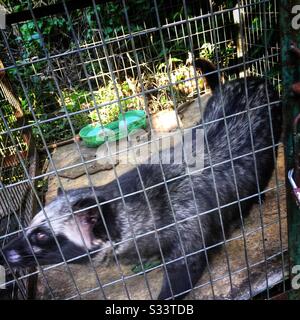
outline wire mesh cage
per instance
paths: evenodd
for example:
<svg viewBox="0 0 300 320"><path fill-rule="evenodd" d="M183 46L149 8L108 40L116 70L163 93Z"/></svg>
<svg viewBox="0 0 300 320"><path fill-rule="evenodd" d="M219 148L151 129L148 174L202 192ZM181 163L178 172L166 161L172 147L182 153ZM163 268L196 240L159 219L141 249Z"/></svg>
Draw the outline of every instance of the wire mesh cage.
<svg viewBox="0 0 300 320"><path fill-rule="evenodd" d="M26 122L13 124L10 119L13 115L10 100L1 112L0 155L5 160L7 149L17 155L18 171L12 162L5 165L1 159L0 224L1 253L13 278L5 280L4 286L11 284L24 293L24 288L20 281L37 275L35 297L39 299L142 299L157 298L164 274L164 286L170 285L169 296L159 296L171 299L184 293L195 299L230 299L270 298L287 290L288 265L283 146L272 129L271 109L280 103L281 81L279 69L278 18L278 1L243 0L239 1L95 1L62 1L45 2L29 1L26 5L8 6L7 25L1 32L1 57L3 67L26 118ZM175 133L183 140L184 130L213 125L221 119L205 120L206 107L214 108L211 97L218 97L220 106L227 98L223 85L242 78L241 104L254 106L255 111L232 111L223 113L220 131L229 139L217 152L229 155L225 166L205 154L205 165L216 170L206 185L197 185L189 169L172 170L173 166L165 166L160 156L151 174L136 160L136 147L143 160L164 150L163 139ZM260 137L267 136L272 172L267 183L260 183L258 159L253 171L235 175L235 164L250 156L259 158L260 150L254 150L259 138L248 123L246 133L242 130L230 138L230 121L247 113L249 124L258 110L267 110L269 131L265 134L262 127ZM146 124L132 136L118 139L117 146L106 138L95 148L88 147L80 130L88 125L100 130L115 121L120 125L129 111L144 110ZM22 155L26 151L19 142L24 130L30 130L40 155L39 174L35 174ZM190 221L199 226L194 239L206 232L206 223L218 216L222 239L195 246ZM19 265L24 267L29 256L39 268L35 270L21 269L21 275L14 270L21 258L17 246L5 255L5 244L19 232L27 249L26 256ZM188 288L172 288L172 260L186 266ZM189 262L196 254L203 256L205 266L200 279L194 280L194 270L189 268ZM236 206L238 217L237 229L230 224L231 234L224 229L225 210ZM237 138L242 138L243 133L249 135L248 153L242 156L229 146ZM251 96L252 77L262 78L263 102ZM217 199L215 207L205 210L197 205L198 194ZM220 192L214 176L223 171L230 171L230 180L222 179ZM41 210L31 222L36 210L34 205L22 205L26 196L37 201ZM253 176L254 189L246 194L247 182L241 176ZM226 193L231 184L235 195L230 201L218 196ZM181 248L180 255L172 256L170 249L176 241ZM211 70L199 69L199 61L210 61ZM183 185L189 181L180 194L174 192L174 182ZM95 217L87 214L96 210L101 223L95 222ZM54 247L59 257L47 259ZM164 215L172 216L172 222L162 223ZM103 196L101 186L107 186L108 198ZM160 204L162 211L158 219L155 212ZM210 195L203 191L208 185L212 187ZM279 95L270 93L268 82ZM210 143L205 133L206 153ZM86 264L77 264L80 258L86 258ZM243 211L251 211L248 217L243 217ZM193 201L187 195L194 199L193 209L187 210ZM19 294L17 298L26 298L28 294ZM128 153L135 154L128 163ZM212 80L217 82L215 90L211 84ZM176 200L186 203L181 208ZM42 230L46 224L49 235ZM131 209L140 212L130 215ZM253 203L247 208L248 199ZM9 147L4 144L8 139Z"/></svg>
<svg viewBox="0 0 300 320"><path fill-rule="evenodd" d="M0 198L1 202L0 217L0 221L1 247L3 247L8 240L6 235L15 233L19 228L19 223L28 224L33 216L33 209L35 205L35 201L30 186L26 181L26 177L24 172L24 168L34 177L36 168L37 155L33 146L30 130L23 129L19 130L18 126L24 125L24 117L19 103L14 94L9 80L3 71L0 84L2 100L1 103L2 107L1 114L3 121L1 124L1 131L4 132L7 128L12 129L18 129L13 133L1 134L1 187ZM17 280L17 276L24 273L12 273L10 269L6 274L6 286L1 291L1 297L6 299L10 298L14 299L22 297L24 298L30 296L29 284L28 280Z"/></svg>

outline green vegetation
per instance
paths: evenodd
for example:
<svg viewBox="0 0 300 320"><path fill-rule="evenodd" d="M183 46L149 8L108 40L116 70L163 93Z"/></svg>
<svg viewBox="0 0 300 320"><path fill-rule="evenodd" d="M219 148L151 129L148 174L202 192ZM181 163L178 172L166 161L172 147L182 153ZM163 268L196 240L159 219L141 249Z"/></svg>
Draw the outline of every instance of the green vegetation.
<svg viewBox="0 0 300 320"><path fill-rule="evenodd" d="M191 23L189 28L186 23L163 29L161 33L155 30L158 24L154 2L143 0L127 0L124 8L121 1L108 2L94 7L71 11L69 21L65 13L23 22L8 30L8 39L13 57L20 68L10 68L7 73L21 102L22 108L36 136L38 145L43 146L39 130L32 114L34 112L46 143L62 141L73 137L70 121L76 134L86 124L101 120L103 124L116 120L121 108L125 111L135 109L142 109L146 107L152 112L175 107L174 102L178 104L194 96L196 92L196 82L187 80L195 76L193 70L186 61L190 48L188 40L190 31L195 56L209 59L223 67L234 64L237 57L236 43L238 30L234 25L231 14L216 15L215 22L218 26L218 44L216 44L211 30L211 21L207 18ZM181 0L170 1L156 0L161 24L181 21L185 19L185 12ZM188 17L195 17L210 11L210 1L192 1L187 1ZM254 40L262 27L262 21L258 13L252 16L248 26ZM3 3L12 13L28 9L27 1L8 0ZM220 0L214 2L214 11L234 7L238 1ZM14 63L6 48L0 43L0 57L6 67ZM61 2L58 0L31 1L33 7ZM104 48L99 44L106 41L114 78L107 63ZM264 46L257 46L251 58L264 55ZM154 31L145 33L140 32L151 27ZM204 89L203 81L199 79L200 90ZM136 36L132 39L127 36L130 32ZM52 55L50 63L44 58ZM76 51L79 45L81 50L79 55ZM271 33L268 41L273 41ZM147 91L144 100L143 90ZM276 69L271 72L276 75ZM140 67L138 72L137 61ZM91 46L87 51L86 46Z"/></svg>

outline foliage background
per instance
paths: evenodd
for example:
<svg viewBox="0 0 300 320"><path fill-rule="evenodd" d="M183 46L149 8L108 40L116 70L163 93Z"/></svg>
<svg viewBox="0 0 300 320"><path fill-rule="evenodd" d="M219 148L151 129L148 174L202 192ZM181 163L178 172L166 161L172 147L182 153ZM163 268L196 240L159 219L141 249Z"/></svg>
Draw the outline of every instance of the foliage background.
<svg viewBox="0 0 300 320"><path fill-rule="evenodd" d="M99 121L99 115L104 124L116 119L121 107L125 110L147 108L153 113L163 109L174 108L174 98L178 104L195 94L195 83L186 80L194 75L186 62L190 49L187 43L188 33L191 32L195 57L203 57L211 60L220 67L224 68L237 63L237 39L239 32L239 27L233 23L232 14L216 15L214 19L219 28L214 32L209 18L192 23L190 31L184 22L177 28L171 28L153 32L142 32L157 27L156 7L162 24L169 22L181 22L185 17L185 2L188 18L208 14L210 10L210 0L156 0L127 0L124 7L122 1L113 1L98 5L96 11L91 7L70 12L70 21L64 12L51 16L19 23L7 29L6 34L9 44L9 51L2 41L0 57L6 67L16 64L21 67L6 70L9 76L29 122L32 126L39 145L42 146L41 137L32 116L31 107L38 118L46 143L61 141L73 137L67 114L71 114L70 119L76 133L86 124L95 121ZM256 58L263 54L264 48L259 42L264 41L259 37L261 5L256 5L249 19L249 28L258 44L250 58ZM9 12L20 12L29 8L28 1L7 0L2 2ZM96 16L100 18L101 27L114 72L112 79L103 49L98 43L102 40ZM214 12L235 7L238 1L230 0L217 0L212 2ZM31 8L59 3L59 0L34 0L30 2ZM145 90L152 91L147 96L147 107L141 95L141 81ZM130 33L140 33L134 39L134 49L130 38L126 37ZM135 59L138 59L141 70L142 80L138 75ZM79 56L76 50L85 46L91 46L90 50L82 50ZM169 69L175 85L170 85L168 74ZM276 43L270 30L269 44ZM51 55L51 65L45 58ZM228 76L235 75L229 69ZM24 89L20 86L21 77ZM91 47L96 44L97 50ZM200 88L204 87L200 80ZM95 111L96 106L100 113Z"/></svg>

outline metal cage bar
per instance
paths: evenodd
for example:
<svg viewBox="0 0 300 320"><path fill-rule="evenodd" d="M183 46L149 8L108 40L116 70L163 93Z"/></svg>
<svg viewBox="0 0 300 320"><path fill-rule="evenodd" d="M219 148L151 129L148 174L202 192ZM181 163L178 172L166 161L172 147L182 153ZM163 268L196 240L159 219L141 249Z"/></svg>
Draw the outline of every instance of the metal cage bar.
<svg viewBox="0 0 300 320"><path fill-rule="evenodd" d="M209 167L212 173L214 190L217 198L217 207L209 211L199 212L190 170L187 164L187 156L184 150L185 174L170 178L166 176L160 157L158 166L163 178L161 183L148 186L144 183L133 148L129 147L127 151L133 154L141 189L128 194L122 188L116 165L112 165L112 171L120 196L101 203L95 191L96 186L87 167L102 158L97 155L92 161L85 158L78 140L74 139L74 145L81 161L61 168L56 166L43 127L47 125L54 125L56 121L64 121L69 137L75 138L78 130L73 119L95 112L102 130L104 126L100 112L106 108L117 106L120 114L124 117L124 104L136 98L147 114L150 129L153 130L152 115L149 106L149 97L169 92L169 102L173 106L177 125L183 140L183 129L180 125L180 115L177 107L180 102L174 87L192 83L201 119L204 109L202 96L203 90L198 83L204 77L197 72L195 60L205 49L205 44L211 44L209 55L216 63L220 89L222 94L221 79L224 74L230 79L243 76L247 102L248 98L247 75L265 76L281 89L280 73L276 71L279 63L279 45L269 47L272 30L278 21L277 1L255 1L249 0L237 1L236 7L216 6L208 0L208 12L201 8L191 16L189 11L191 4L183 0L181 13L172 21L168 18L163 18L156 0L152 2L153 18L149 25L143 22L143 29L133 30L130 13L126 0L120 1L123 14L123 25L112 31L110 37L105 34L105 22L99 9L106 1L91 0L82 11L82 19L86 28L92 32L90 41L76 29L69 1L62 0L58 14L63 16L68 27L69 48L58 50L48 44L39 23L40 13L29 4L26 19L31 20L39 40L39 50L34 58L25 46L28 59L16 59L17 53L13 51L11 43L12 29L0 32L7 50L7 62L2 71L13 72L19 83L20 94L24 96L33 122L11 128L1 110L0 115L4 125L0 137L7 136L16 147L14 134L26 129L35 129L40 139L41 148L51 167L47 172L42 172L34 177L29 174L24 161L20 159L24 174L22 181L11 181L0 189L6 191L10 188L29 184L45 216L60 252L63 262L42 268L35 256L34 249L26 235L29 228L19 221L19 227L30 247L40 270L17 276L6 284L21 286L20 281L34 275L40 276L52 300L60 296L48 280L47 273L64 266L74 290L65 299L84 299L92 294L99 298L108 298L107 290L115 285L121 285L127 299L133 298L128 283L138 277L145 285L145 296L155 299L151 286L151 271L162 270L167 276L170 285L167 266L182 259L186 266L191 287L191 295L196 298L198 289L207 288L211 297L217 299L216 286L219 281L225 281L230 296L235 297L235 276L244 273L246 286L244 297L252 299L258 294L252 283L252 269L262 267L263 277L261 283L269 300L272 296L272 290L278 283L283 285L281 293L286 293L285 281L287 264L283 231L284 225L281 204L281 196L285 189L275 166L275 185L260 191L258 174L255 166L257 191L252 196L243 198L239 193L234 165L235 158L232 153L227 123L233 115L227 116L222 105L226 136L230 157L222 163L213 163L208 149ZM68 260L63 253L52 226L57 221L48 217L34 183L54 176L57 180L69 207L69 213L58 218L72 217L85 247L85 254ZM104 283L91 255L96 252L101 253L102 249L90 252L84 241L84 237L76 219L84 210L97 208L107 235L118 277ZM67 196L61 174L64 170L84 167L84 173L96 204L80 210L74 210ZM61 107L60 113L38 114L29 93L34 77L41 80L44 76L51 78L54 92L58 97ZM119 200L124 208L132 236L117 242L113 242L104 218L102 206ZM170 194L169 183L187 177L195 208L194 214L183 220L177 219ZM128 200L136 194L142 195L153 220L153 229L142 234L137 234L128 213ZM216 166L226 162L232 169L237 201L222 205L219 199L215 177ZM157 187L165 188L174 223L160 227L156 225L152 207L147 193ZM180 232L180 224L195 218L204 242L203 247L196 252L186 253ZM172 69L169 63L172 50L176 45L185 47L185 53L179 52L178 56L181 60L188 51L192 55L191 72L187 78L173 80ZM211 245L205 243L201 218L212 213L217 210L221 225L222 241ZM157 266L145 268L138 241L149 235L155 235L161 260ZM175 228L182 256L167 261L159 240L159 232L169 228ZM118 256L118 244L134 243L140 269L136 274L126 274ZM187 262L190 257L204 252L209 279L193 287ZM228 237L223 226L222 210L233 204L238 204L241 226L241 234ZM97 279L92 287L83 289L69 263L73 262L82 257L87 257L91 268L90 275ZM258 226L249 230L245 224L242 212L242 203L252 197L258 198ZM70 111L64 89L85 88L84 102L88 107ZM146 73L154 74L159 64L165 64L166 82L155 87L147 87L144 81ZM249 256L248 238L254 234L261 234L262 259L253 262ZM225 269L224 274L215 274L209 256L211 249L223 249ZM246 263L235 270L232 265L229 247L233 241L242 241L241 255ZM278 226L279 247L276 252L268 252L268 246L265 242L266 230L273 225ZM272 192L275 194L276 217L270 222L265 221L264 213L267 209L261 197ZM132 77L140 89L133 91L124 97L118 86L122 78L128 79ZM96 91L111 84L114 99L98 103ZM279 260L280 275L274 281L269 274L269 266L275 258ZM238 157L253 156L254 165L258 151L254 147L249 111L246 109L251 137L251 152ZM104 145L111 161L119 153L112 150L107 140ZM0 233L0 241L5 241L19 231ZM276 165L276 148L283 144L274 142L269 147L273 153L273 159ZM208 147L206 127L220 119L201 124L204 130L204 139ZM92 12L97 28L92 29L87 10ZM270 122L271 103L268 98L268 103L256 107L268 109ZM150 140L158 153L160 138ZM11 25L17 33L23 22L19 21ZM156 43L161 45L161 54L153 53ZM51 101L45 103L45 108L51 108ZM29 78L23 75L28 69L30 74ZM176 298L171 288L171 298ZM60 142L58 137L53 142ZM18 148L15 152L20 156ZM238 39L233 38L237 33Z"/></svg>

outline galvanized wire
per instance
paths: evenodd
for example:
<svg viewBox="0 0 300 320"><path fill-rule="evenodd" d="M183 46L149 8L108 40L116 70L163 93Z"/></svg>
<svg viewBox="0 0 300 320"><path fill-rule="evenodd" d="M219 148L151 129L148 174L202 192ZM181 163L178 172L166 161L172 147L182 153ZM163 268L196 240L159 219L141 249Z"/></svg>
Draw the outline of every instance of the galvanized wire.
<svg viewBox="0 0 300 320"><path fill-rule="evenodd" d="M254 150L252 131L248 110L246 112L250 128L252 152L235 158L232 153L226 119L232 116L225 116L224 106L222 104L226 136L230 156L228 160L213 164L208 149L209 164L212 174L213 184L217 199L217 207L207 212L198 212L194 188L184 154L186 173L169 180L165 175L160 157L159 166L164 182L151 186L145 186L138 166L137 170L142 189L127 195L123 193L115 165L113 165L113 172L121 196L101 203L96 195L95 188L88 172L87 165L102 158L98 157L92 160L85 160L77 140L75 144L81 162L60 168L56 167L41 128L42 124L48 124L59 119L66 119L70 127L72 136L77 135L72 120L73 116L96 110L102 128L104 127L98 109L116 103L124 116L122 102L137 97L142 97L147 115L151 118L147 105L147 95L166 89L170 90L173 106L178 105L173 86L190 81L196 82L197 99L201 116L203 111L197 72L193 58L193 76L187 79L172 82L165 42L172 43L182 40L195 58L195 52L199 49L202 42L212 41L216 47L215 57L219 79L222 73L237 67L242 68L245 76L249 73L263 75L274 65L278 63L278 47L268 48L267 31L271 30L277 13L276 0L274 12L267 12L266 6L270 1L253 1L247 0L239 1L237 8L222 8L215 12L211 0L209 13L200 12L200 16L188 17L186 0L183 0L183 12L178 21L161 23L157 2L154 0L155 17L157 25L149 28L144 24L144 30L132 32L125 0L122 0L127 31L123 25L120 33L114 31L114 37L106 39L103 32L103 26L94 0L93 7L98 29L90 42L80 43L75 32L70 14L66 4L63 0L64 13L67 18L75 48L65 52L53 53L48 50L31 6L29 6L36 29L39 35L44 56L30 61L16 62L9 46L9 42L4 31L2 33L12 64L2 70L15 69L22 90L35 123L10 128L1 112L5 128L0 135L7 135L16 146L13 133L33 127L37 128L52 169L31 178L21 157L20 162L24 171L24 179L1 187L0 191L12 187L28 183L43 210L43 205L34 186L35 181L55 175L71 210L66 216L72 216L80 233L75 216L87 208L79 210L73 210L66 195L60 175L61 171L82 166L97 205L89 207L98 209L109 239L120 278L105 284L101 283L98 273L90 254L100 252L101 249L90 252L85 245L86 254L66 261L58 241L56 241L64 262L43 268L39 265L32 248L31 249L39 270L28 275L16 277L6 284L15 283L21 288L20 280L35 274L41 275L52 298L56 298L44 272L64 265L77 293L66 299L81 298L89 293L101 291L105 299L105 288L117 283L121 283L129 300L131 298L125 281L137 276L143 276L150 299L154 298L147 275L150 271L161 268L165 271L170 286L170 281L168 277L167 266L183 258L187 269L192 293L195 297L195 289L209 285L215 299L214 284L221 279L228 279L232 295L234 288L232 277L240 272L246 272L249 286L249 297L253 297L251 285L251 268L264 263L267 297L270 298L269 278L267 269L269 260L277 256L281 257L282 280L285 276L285 263L280 202L280 190L284 185L280 183L276 166L276 148L281 144L275 144L271 123L271 105L278 102L270 102L267 94L267 104L256 108L268 108L272 139L273 160L275 164L275 187L260 190L256 165L256 153L262 150ZM126 208L126 198L138 194L143 194L152 217L154 217L146 191L164 185L175 223L159 228L153 223L153 230L141 235L136 235ZM32 67L41 62L47 62L48 71L54 81L56 91L61 99L64 113L45 120L40 120L32 105L25 85L19 70ZM83 69L83 77L78 81L87 83L93 104L86 110L68 111L60 85L59 75L64 76L67 72L67 63L64 59L72 56L77 57L77 66ZM153 68L158 59L147 64L147 46L135 45L140 40L154 33L158 33L163 50L163 58L159 61L164 61L167 67L168 84L151 89L144 88L141 67ZM101 208L103 204L122 200L133 237L117 243L112 241L105 222ZM226 17L230 20L236 10L241 20L240 31L242 43L243 61L229 67L223 67L219 64L220 58L220 49L231 41L225 30ZM167 184L183 177L188 178L195 207L195 213L183 220L177 220ZM257 192L249 197L241 198L238 191L237 182L233 161L251 154L253 156L256 178ZM232 168L237 200L225 205L220 205L214 171L215 166L229 162ZM179 224L196 217L203 240L203 249L187 254L178 228ZM133 240L142 271L135 275L124 275L120 262L115 251L115 246ZM137 243L138 239L151 234L156 234L162 263L158 266L145 270ZM87 257L97 281L96 287L86 291L80 289L68 264L82 257ZM217 210L220 218L223 240L211 246L205 244L200 217ZM175 226L182 255L171 261L166 261L159 241L158 232ZM186 258L201 252L205 255L209 279L207 283L196 286L192 285ZM226 240L221 210L233 204L238 204L242 234ZM252 231L246 231L242 214L241 203L253 197L258 197L260 226ZM130 72L137 77L142 92L136 92L124 98L120 97L117 85L117 78L120 71L126 75ZM243 241L246 267L231 271L230 259L226 244L238 239ZM213 276L208 257L208 250L223 246L227 271L225 275L217 278ZM247 235L261 231L264 256L262 261L251 264L248 257ZM270 224L264 223L261 196L272 190L276 193L277 214L278 218ZM271 256L267 256L265 241L265 228L278 222L280 247L279 252ZM97 88L107 83L108 79L112 80L116 96L115 100L99 104L96 101L91 80L95 80ZM258 12L254 10L259 10L260 27L255 34L251 30L250 17L248 20L241 17L241 11L244 18ZM254 46L264 46L264 55L258 58L245 55L248 49ZM200 126L204 131L204 138L207 145L206 125L220 120L216 119L208 123L204 123ZM117 154L110 150L109 143L105 141L110 160ZM12 231L0 236L3 241L18 232ZM113 44L118 46L120 52L117 56L110 47ZM49 219L44 212L47 221L54 236L51 224L55 219ZM18 220L23 235L28 229ZM277 74L272 80L277 85L281 79ZM177 125L181 132L178 113L175 106ZM263 45L255 43L261 36L265 40ZM248 102L247 79L244 78L246 97ZM88 73L86 67L89 63L92 67L92 75ZM100 67L101 75L96 74L95 63ZM157 150L157 141L151 140ZM104 63L108 68L108 72L103 69ZM283 291L287 290L283 280ZM121 61L122 67L118 67L118 61ZM210 25L205 29L205 21ZM84 238L81 234L82 242L85 246ZM196 37L196 47L193 41ZM150 120L150 130L152 125Z"/></svg>

